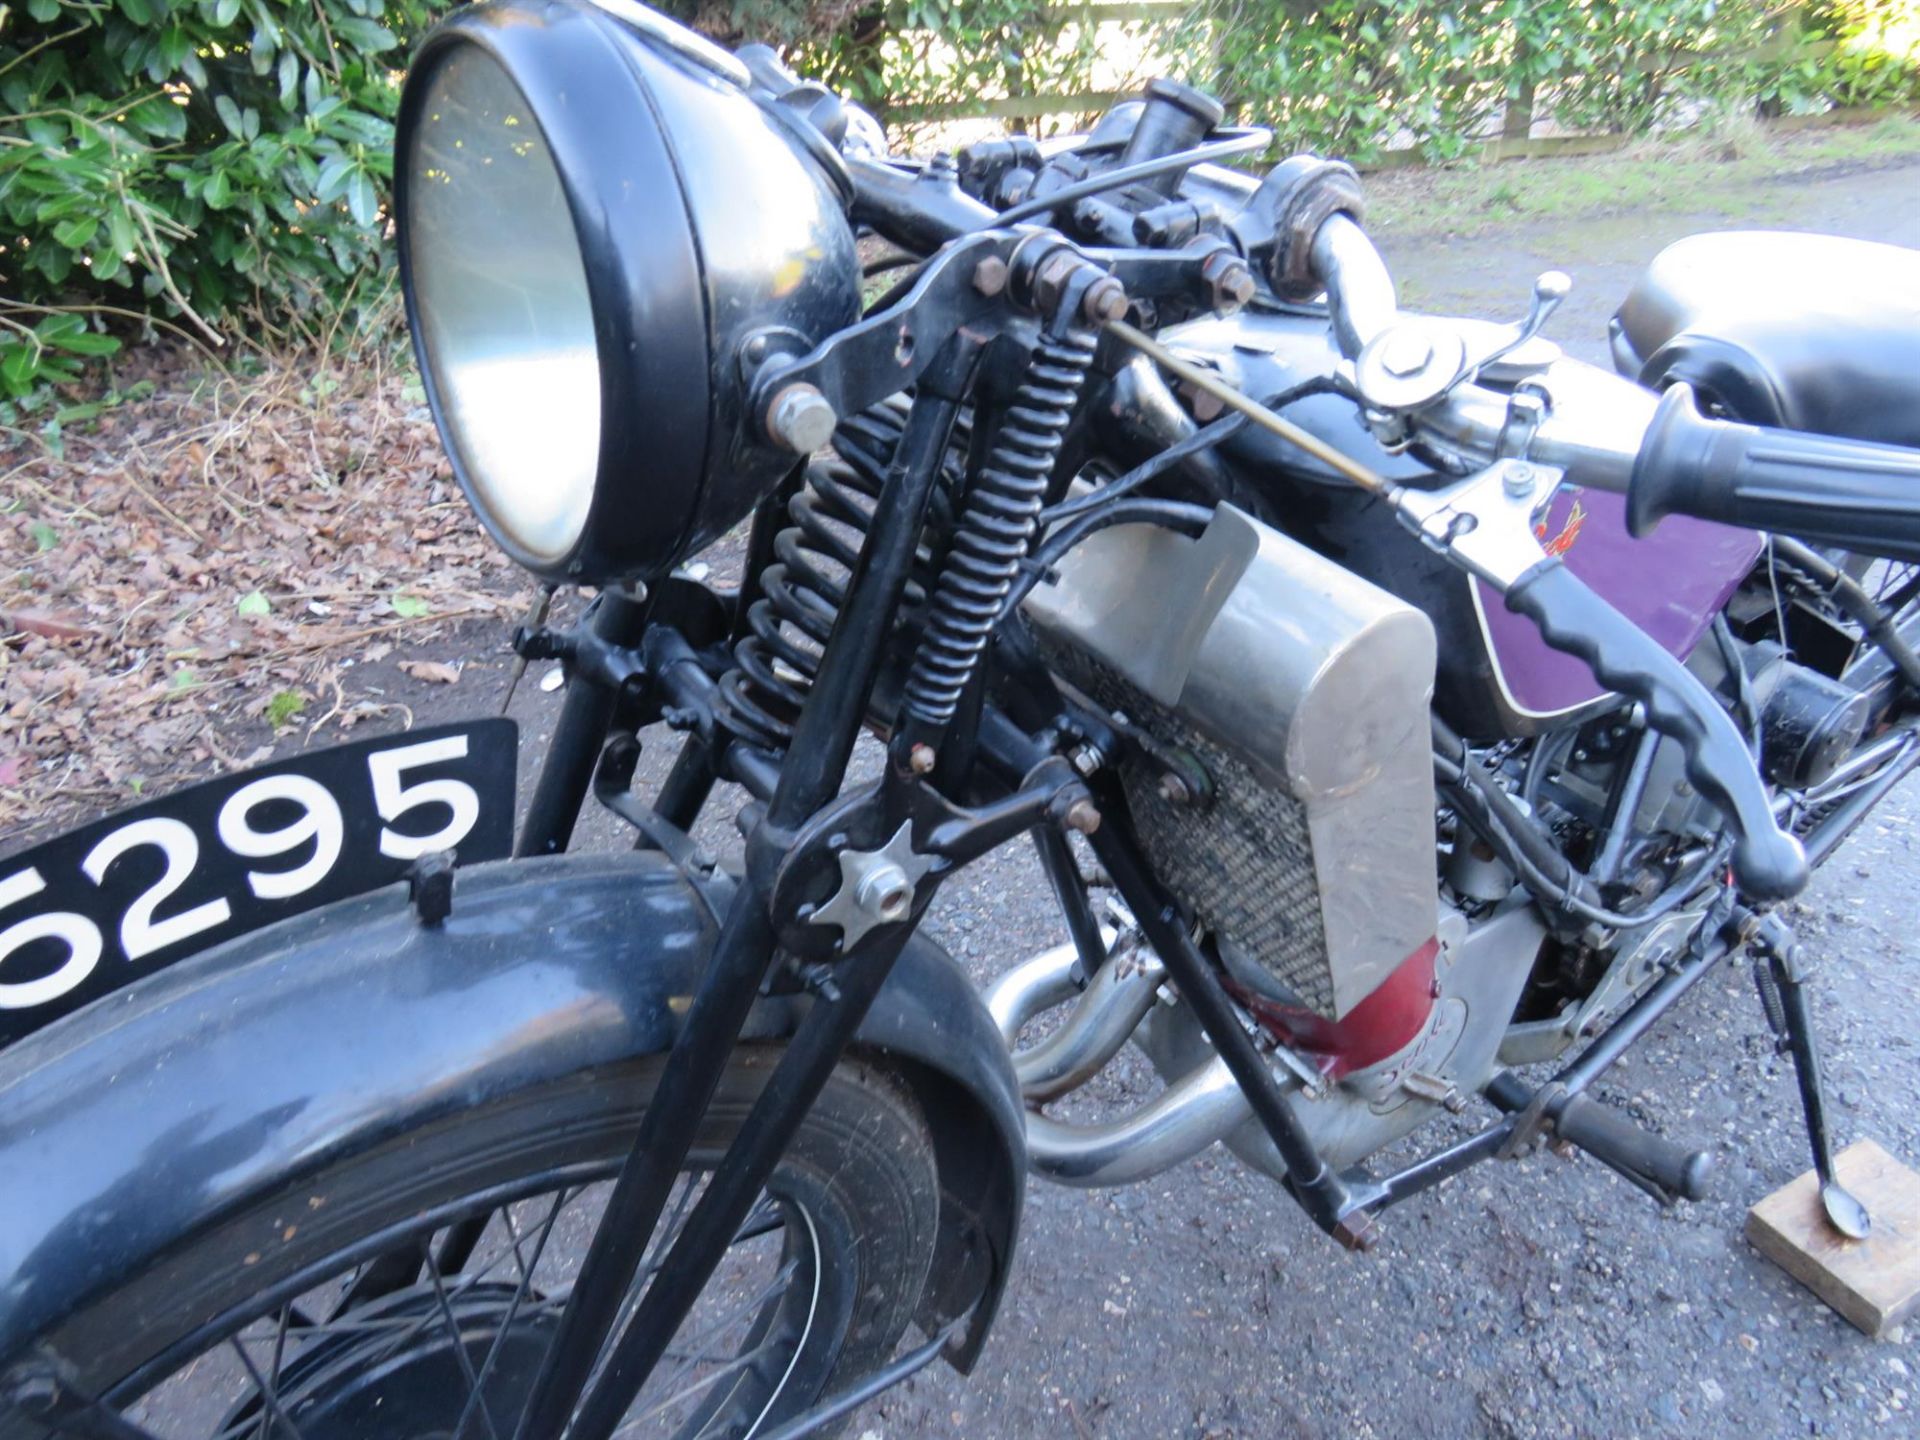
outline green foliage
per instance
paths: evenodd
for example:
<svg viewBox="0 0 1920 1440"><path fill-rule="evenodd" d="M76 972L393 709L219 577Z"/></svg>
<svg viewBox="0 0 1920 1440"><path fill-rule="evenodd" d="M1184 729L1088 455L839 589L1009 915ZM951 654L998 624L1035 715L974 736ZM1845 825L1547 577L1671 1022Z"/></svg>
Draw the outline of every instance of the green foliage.
<svg viewBox="0 0 1920 1440"><path fill-rule="evenodd" d="M384 198L391 173L392 120L406 47L440 6L433 0L15 0L0 7L0 262L10 299L41 306L101 305L151 311L211 331L243 310L269 324L341 297L357 276L384 263ZM101 339L66 314L34 326L35 344L13 329L0 342L0 384L16 396L36 380L62 379L62 356Z"/></svg>
<svg viewBox="0 0 1920 1440"><path fill-rule="evenodd" d="M1071 92L1089 87L1098 35L1097 27L1084 22L1083 7L1040 0L906 0L885 10L886 28L847 29L793 51L795 63L879 113L896 104L939 105L988 96L1019 96Z"/></svg>
<svg viewBox="0 0 1920 1440"><path fill-rule="evenodd" d="M390 264L386 207L400 66L426 24L457 0L0 0L0 422L47 404L47 387L73 381L85 361L117 347L102 320L147 317L191 331L334 333L341 308L370 308L393 288L374 276ZM795 65L881 113L1129 84L1102 43L1218 91L1242 119L1274 126L1279 150L1311 147L1364 160L1410 144L1432 159L1457 156L1485 137L1496 116L1526 111L1566 129L1634 132L1723 110L1775 113L1920 102L1920 0L1199 0L1148 34L1095 23L1083 0L663 0L664 7L725 41L772 41Z"/></svg>
<svg viewBox="0 0 1920 1440"><path fill-rule="evenodd" d="M1433 158L1449 158L1471 145L1503 105L1527 105L1567 129L1639 132L1705 96L1724 94L1728 75L1717 54L1744 51L1763 40L1778 8L1766 0L1637 0L1632 5L1589 0L1330 0L1316 5L1274 0L1213 0L1186 30L1188 52L1210 66L1221 91L1244 112L1277 126L1289 146L1311 146L1365 159L1410 142Z"/></svg>
<svg viewBox="0 0 1920 1440"><path fill-rule="evenodd" d="M44 386L77 380L85 359L118 351L120 342L89 327L86 316L69 312L48 313L35 324L25 323L32 313L7 307L23 319L0 314L0 400L20 400Z"/></svg>

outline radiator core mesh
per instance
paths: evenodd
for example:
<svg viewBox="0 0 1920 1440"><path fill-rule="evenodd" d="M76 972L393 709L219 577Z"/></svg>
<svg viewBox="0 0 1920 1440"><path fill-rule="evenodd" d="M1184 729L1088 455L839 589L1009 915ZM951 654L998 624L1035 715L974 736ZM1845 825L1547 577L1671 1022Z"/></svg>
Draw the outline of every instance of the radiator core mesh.
<svg viewBox="0 0 1920 1440"><path fill-rule="evenodd" d="M1306 808L1292 795L1266 781L1253 768L1083 651L1050 646L1055 667L1102 710L1119 713L1164 752L1179 749L1197 761L1211 779L1211 804L1173 804L1160 791L1165 768L1149 756L1131 755L1120 762L1120 775L1138 835L1157 875L1202 924L1253 958L1316 1012L1333 1016L1335 997Z"/></svg>

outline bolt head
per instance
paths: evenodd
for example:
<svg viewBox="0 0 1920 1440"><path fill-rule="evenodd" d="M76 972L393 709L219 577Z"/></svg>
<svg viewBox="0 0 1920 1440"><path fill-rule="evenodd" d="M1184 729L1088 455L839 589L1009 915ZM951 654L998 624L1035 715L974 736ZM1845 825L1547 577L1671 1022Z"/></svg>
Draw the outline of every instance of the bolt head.
<svg viewBox="0 0 1920 1440"><path fill-rule="evenodd" d="M838 419L832 405L818 389L810 384L802 382L787 386L776 395L769 409L767 429L774 440L795 454L809 455L823 448L831 441Z"/></svg>
<svg viewBox="0 0 1920 1440"><path fill-rule="evenodd" d="M1256 292L1256 282L1251 272L1243 264L1230 268L1215 286L1216 308L1226 313L1234 313L1241 309L1253 299Z"/></svg>
<svg viewBox="0 0 1920 1440"><path fill-rule="evenodd" d="M1073 802L1066 812L1064 819L1067 827L1085 835L1092 835L1099 827L1101 817L1097 808L1090 799L1083 797Z"/></svg>
<svg viewBox="0 0 1920 1440"><path fill-rule="evenodd" d="M1177 806L1183 806L1189 804L1193 798L1191 788L1183 777L1170 771L1161 776L1157 787L1160 797L1168 803Z"/></svg>
<svg viewBox="0 0 1920 1440"><path fill-rule="evenodd" d="M1503 487L1507 494L1516 498L1524 498L1532 494L1536 487L1535 474L1531 466L1522 463L1509 465L1504 474Z"/></svg>
<svg viewBox="0 0 1920 1440"><path fill-rule="evenodd" d="M916 743L911 748L909 755L909 762L912 772L917 775L926 775L933 771L937 763L937 755L932 747L924 743Z"/></svg>
<svg viewBox="0 0 1920 1440"><path fill-rule="evenodd" d="M1381 349L1381 365L1388 375L1398 379L1407 379L1418 375L1433 359L1433 347L1427 337L1415 330L1402 329L1388 336Z"/></svg>
<svg viewBox="0 0 1920 1440"><path fill-rule="evenodd" d="M1009 276L1009 268L1006 261L997 256L988 256L978 263L973 272L972 283L977 292L985 296L994 297L1005 291Z"/></svg>

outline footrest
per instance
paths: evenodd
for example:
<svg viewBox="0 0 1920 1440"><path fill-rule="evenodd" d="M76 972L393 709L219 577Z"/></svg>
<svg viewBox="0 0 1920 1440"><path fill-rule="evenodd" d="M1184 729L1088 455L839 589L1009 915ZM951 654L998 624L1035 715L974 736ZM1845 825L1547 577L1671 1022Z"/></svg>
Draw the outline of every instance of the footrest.
<svg viewBox="0 0 1920 1440"><path fill-rule="evenodd" d="M1536 1133L1549 1133L1589 1154L1668 1205L1680 1199L1698 1200L1707 1196L1714 1158L1707 1151L1687 1151L1585 1095L1554 1084L1535 1092L1510 1072L1502 1072L1487 1085L1483 1094L1497 1107L1520 1116L1521 1131L1515 1138L1526 1145Z"/></svg>
<svg viewBox="0 0 1920 1440"><path fill-rule="evenodd" d="M1668 1197L1698 1200L1707 1197L1714 1159L1709 1151L1688 1151L1638 1125L1624 1115L1582 1094L1570 1096L1551 1123L1558 1137L1583 1150L1630 1179L1642 1180Z"/></svg>

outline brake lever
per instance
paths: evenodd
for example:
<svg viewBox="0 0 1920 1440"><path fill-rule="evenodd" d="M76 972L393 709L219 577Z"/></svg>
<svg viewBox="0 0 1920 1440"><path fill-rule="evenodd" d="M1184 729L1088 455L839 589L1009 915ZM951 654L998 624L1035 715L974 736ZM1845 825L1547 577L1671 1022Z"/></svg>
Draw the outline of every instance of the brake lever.
<svg viewBox="0 0 1920 1440"><path fill-rule="evenodd" d="M1686 773L1701 795L1720 810L1735 838L1732 863L1741 890L1757 900L1783 900L1803 890L1811 872L1799 841L1776 825L1765 787L1744 738L1730 715L1690 670L1539 545L1533 515L1562 479L1560 470L1508 458L1439 491L1420 491L1397 485L1384 492L1398 519L1427 544L1504 595L1507 608L1530 619L1549 646L1582 660L1603 685L1642 704L1651 728L1676 740L1683 750Z"/></svg>

